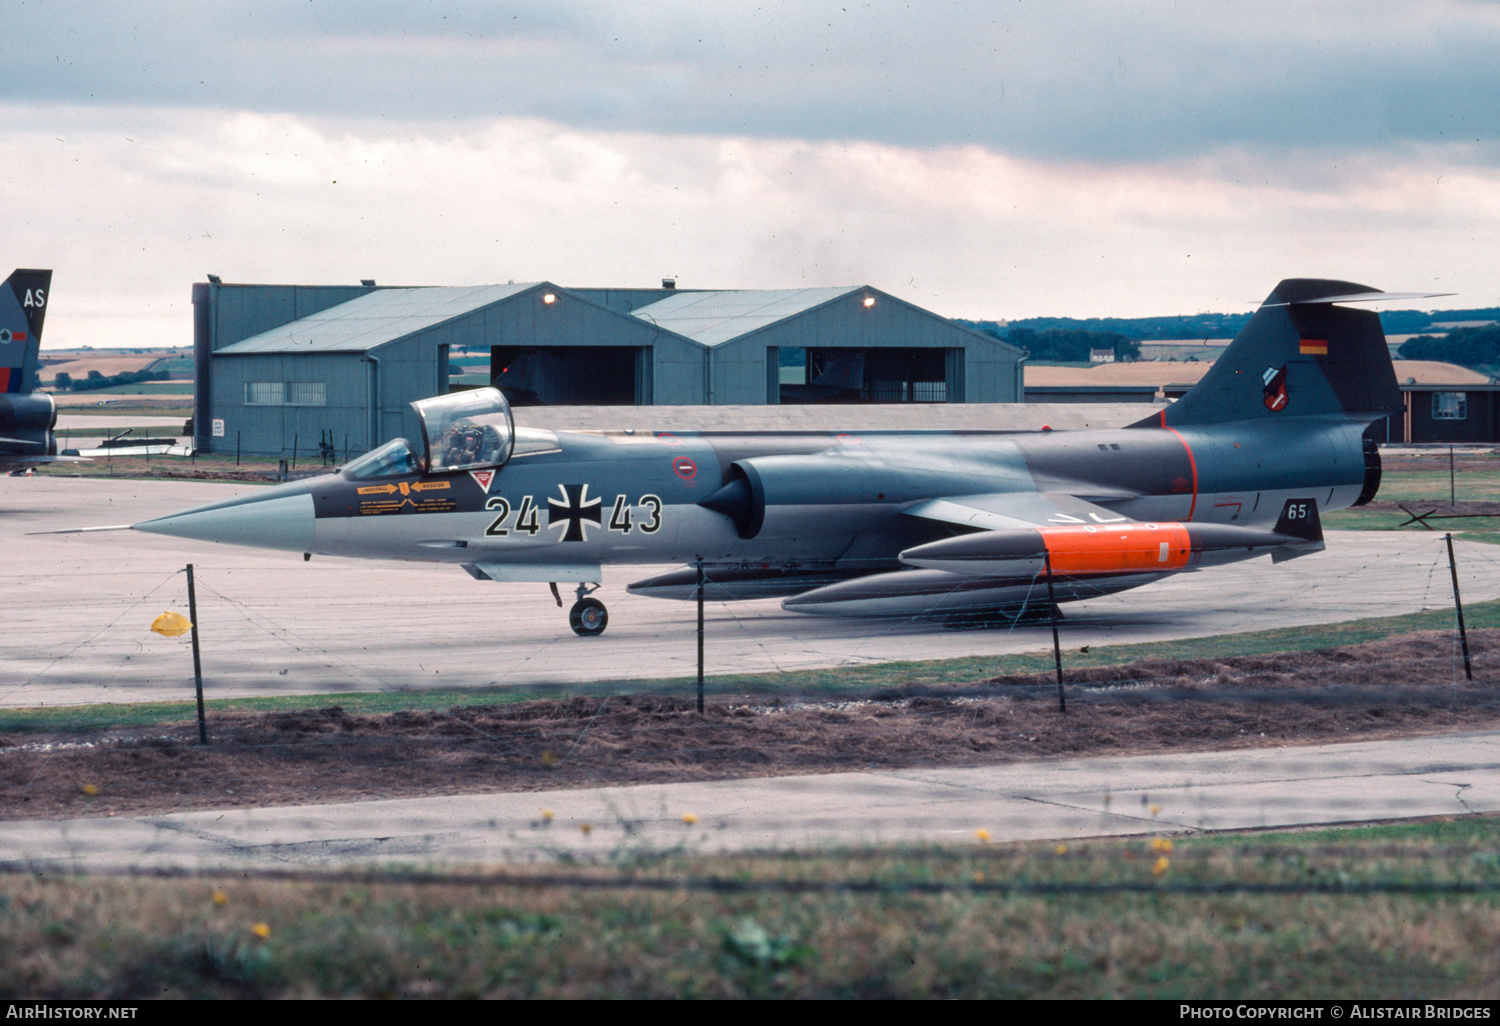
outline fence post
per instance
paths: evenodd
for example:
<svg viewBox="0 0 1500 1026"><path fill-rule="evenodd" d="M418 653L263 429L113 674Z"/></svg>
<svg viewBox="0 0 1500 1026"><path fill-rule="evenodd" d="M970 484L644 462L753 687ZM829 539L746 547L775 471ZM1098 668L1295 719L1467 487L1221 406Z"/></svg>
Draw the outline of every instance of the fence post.
<svg viewBox="0 0 1500 1026"><path fill-rule="evenodd" d="M701 716L704 712L704 591L705 577L703 563L701 558L695 563L697 572L696 587L697 621L697 711Z"/></svg>
<svg viewBox="0 0 1500 1026"><path fill-rule="evenodd" d="M1058 625L1059 611L1055 598L1050 560L1050 551L1044 551L1044 572L1046 573L1049 602L1051 609L1051 623L1058 690L1059 708L1061 713L1066 714L1066 707L1063 674L1060 652L1060 641Z"/></svg>
<svg viewBox="0 0 1500 1026"><path fill-rule="evenodd" d="M1471 662L1461 602L1452 535L1448 533L1445 537L1450 563L1450 567L1458 625L1465 665L1466 679L1473 681Z"/></svg>
<svg viewBox="0 0 1500 1026"><path fill-rule="evenodd" d="M200 744L207 745L207 739L198 627L193 564L187 564L186 569L193 658Z"/></svg>

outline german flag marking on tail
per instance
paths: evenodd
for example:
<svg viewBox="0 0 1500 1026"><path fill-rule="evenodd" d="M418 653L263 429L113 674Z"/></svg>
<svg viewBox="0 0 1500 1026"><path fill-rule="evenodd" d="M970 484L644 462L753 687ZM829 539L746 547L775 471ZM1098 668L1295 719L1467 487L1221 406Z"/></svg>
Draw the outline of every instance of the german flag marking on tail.
<svg viewBox="0 0 1500 1026"><path fill-rule="evenodd" d="M1328 352L1328 341L1324 339L1318 339L1300 338L1299 351L1301 355L1309 355L1326 356Z"/></svg>

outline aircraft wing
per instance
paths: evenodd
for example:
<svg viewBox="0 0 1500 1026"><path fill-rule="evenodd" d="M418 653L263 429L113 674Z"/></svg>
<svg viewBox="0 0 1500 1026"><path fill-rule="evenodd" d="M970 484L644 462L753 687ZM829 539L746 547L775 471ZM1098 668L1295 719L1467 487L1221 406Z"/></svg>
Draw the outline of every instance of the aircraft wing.
<svg viewBox="0 0 1500 1026"><path fill-rule="evenodd" d="M965 495L925 500L903 510L906 515L987 530L1002 530L1022 527L1115 524L1131 522L1130 518L1067 492L1014 492Z"/></svg>

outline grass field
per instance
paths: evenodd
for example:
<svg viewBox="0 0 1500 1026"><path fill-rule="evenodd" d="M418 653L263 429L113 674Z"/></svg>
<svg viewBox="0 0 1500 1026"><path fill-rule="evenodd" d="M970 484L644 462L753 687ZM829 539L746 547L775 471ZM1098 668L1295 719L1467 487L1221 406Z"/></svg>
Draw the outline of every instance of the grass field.
<svg viewBox="0 0 1500 1026"><path fill-rule="evenodd" d="M1426 530L1417 524L1403 527L1411 518L1391 504L1400 504L1415 513L1489 513L1500 500L1500 457L1463 455L1456 461L1451 481L1446 452L1434 451L1431 457L1388 459L1374 507L1338 511L1324 515L1324 527L1330 530ZM1451 533L1465 540L1500 543L1500 517L1470 516L1427 521L1435 533ZM1455 505L1450 507L1450 495Z"/></svg>
<svg viewBox="0 0 1500 1026"><path fill-rule="evenodd" d="M9 997L509 997L1444 998L1493 998L1500 965L1500 819L1476 818L1341 830L1054 844L995 845L749 856L638 855L622 849L592 864L490 868L461 876L409 871L322 877L313 869L276 880L235 871L170 879L14 873L0 877L0 992Z"/></svg>
<svg viewBox="0 0 1500 1026"><path fill-rule="evenodd" d="M104 396L101 400L90 399L86 402L61 402L57 403L59 415L78 416L118 416L122 414L142 414L154 417L169 417L186 419L193 416L193 405L190 397L169 395ZM102 399L114 400L102 403Z"/></svg>
<svg viewBox="0 0 1500 1026"><path fill-rule="evenodd" d="M1450 494L1450 479L1447 467L1440 469L1426 469L1416 470L1396 469L1384 473L1377 498L1382 501L1440 501L1447 504ZM1458 501L1472 501L1493 502L1500 501L1500 459L1490 459L1481 463L1476 460L1467 460L1460 463L1453 477L1453 497Z"/></svg>
<svg viewBox="0 0 1500 1026"><path fill-rule="evenodd" d="M119 385L68 393L74 395L107 397L111 396L162 395L176 395L189 396L193 394L194 383L190 381L155 381L124 385Z"/></svg>

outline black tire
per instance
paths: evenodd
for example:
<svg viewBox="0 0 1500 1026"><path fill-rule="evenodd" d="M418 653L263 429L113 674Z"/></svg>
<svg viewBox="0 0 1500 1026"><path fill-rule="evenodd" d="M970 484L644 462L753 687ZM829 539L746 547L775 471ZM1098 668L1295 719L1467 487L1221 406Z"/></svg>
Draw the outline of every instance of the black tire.
<svg viewBox="0 0 1500 1026"><path fill-rule="evenodd" d="M581 636L587 637L601 635L608 625L608 614L605 605L600 601L590 596L577 601L569 612L569 622L574 632Z"/></svg>

